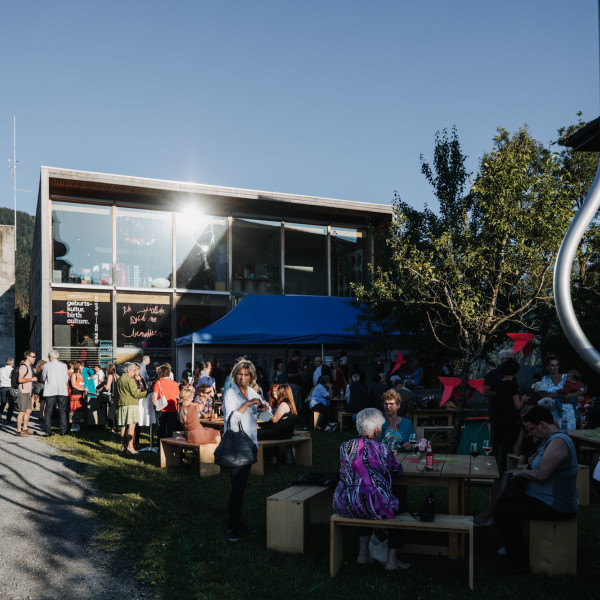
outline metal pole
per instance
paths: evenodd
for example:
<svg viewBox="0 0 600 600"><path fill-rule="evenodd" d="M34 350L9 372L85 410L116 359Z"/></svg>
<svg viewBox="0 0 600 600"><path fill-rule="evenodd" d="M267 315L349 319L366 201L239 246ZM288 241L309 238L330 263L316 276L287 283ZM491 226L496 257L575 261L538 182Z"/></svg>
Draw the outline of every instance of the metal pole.
<svg viewBox="0 0 600 600"><path fill-rule="evenodd" d="M600 374L600 354L593 346L581 328L578 321L573 308L571 293L571 274L573 261L579 244L584 234L600 207L600 162L595 177L587 196L572 223L562 243L558 253L554 271L554 292L557 314L561 325L568 340L584 361ZM600 0L598 0L598 29L600 32Z"/></svg>

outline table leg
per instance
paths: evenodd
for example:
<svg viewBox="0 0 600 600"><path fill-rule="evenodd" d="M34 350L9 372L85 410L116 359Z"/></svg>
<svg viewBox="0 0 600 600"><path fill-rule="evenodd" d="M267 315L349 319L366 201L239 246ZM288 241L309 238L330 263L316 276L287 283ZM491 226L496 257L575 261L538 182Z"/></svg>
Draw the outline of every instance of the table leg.
<svg viewBox="0 0 600 600"><path fill-rule="evenodd" d="M460 487L458 478L454 478L448 481L449 507L449 515L456 515L460 514ZM459 538L458 534L449 534L449 558L453 559L457 559L459 555Z"/></svg>

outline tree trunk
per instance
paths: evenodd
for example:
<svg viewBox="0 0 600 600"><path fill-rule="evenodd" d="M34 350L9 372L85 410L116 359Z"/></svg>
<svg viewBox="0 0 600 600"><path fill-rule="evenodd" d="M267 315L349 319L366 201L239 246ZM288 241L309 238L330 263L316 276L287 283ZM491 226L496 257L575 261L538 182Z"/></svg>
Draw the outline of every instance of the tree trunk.
<svg viewBox="0 0 600 600"><path fill-rule="evenodd" d="M467 394L469 387L467 382L468 378L468 374L463 372L461 375L462 382L460 386L461 393L457 405L457 409L450 444L450 453L455 455L460 443L462 425L466 417L467 403Z"/></svg>

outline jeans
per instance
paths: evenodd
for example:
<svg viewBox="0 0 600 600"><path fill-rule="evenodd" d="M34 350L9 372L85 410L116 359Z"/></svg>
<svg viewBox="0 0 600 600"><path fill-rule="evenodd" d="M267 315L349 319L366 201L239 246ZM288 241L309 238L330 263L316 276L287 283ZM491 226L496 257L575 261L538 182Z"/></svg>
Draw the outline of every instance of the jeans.
<svg viewBox="0 0 600 600"><path fill-rule="evenodd" d="M6 405L8 404L7 416L6 420L8 424L11 421L15 406L15 402L13 397L9 393L10 387L2 387L0 390L0 415L2 414Z"/></svg>
<svg viewBox="0 0 600 600"><path fill-rule="evenodd" d="M46 403L45 412L45 431L48 436L51 432L51 421L53 410L55 405L58 404L59 418L59 430L61 435L65 434L67 430L67 403L68 399L67 396L59 395L53 396L45 396L44 398Z"/></svg>
<svg viewBox="0 0 600 600"><path fill-rule="evenodd" d="M252 465L246 465L246 466L229 469L231 484L231 488L228 503L227 530L232 532L238 534L242 525L242 509L244 492Z"/></svg>
<svg viewBox="0 0 600 600"><path fill-rule="evenodd" d="M321 403L314 406L311 410L319 413L319 417L317 422L317 426L323 429L329 424L336 421L335 416L335 411L332 406L327 406Z"/></svg>

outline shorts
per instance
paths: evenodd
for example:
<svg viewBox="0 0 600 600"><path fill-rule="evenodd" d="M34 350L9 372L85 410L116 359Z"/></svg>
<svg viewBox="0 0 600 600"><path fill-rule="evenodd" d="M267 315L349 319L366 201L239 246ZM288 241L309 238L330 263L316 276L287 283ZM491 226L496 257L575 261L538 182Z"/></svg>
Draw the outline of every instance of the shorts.
<svg viewBox="0 0 600 600"><path fill-rule="evenodd" d="M118 426L125 426L130 424L139 422L139 405L132 405L130 406L119 406L116 414Z"/></svg>
<svg viewBox="0 0 600 600"><path fill-rule="evenodd" d="M15 403L17 408L17 412L24 412L29 410L33 410L33 404L32 400L31 393L23 393L23 391L17 399Z"/></svg>

